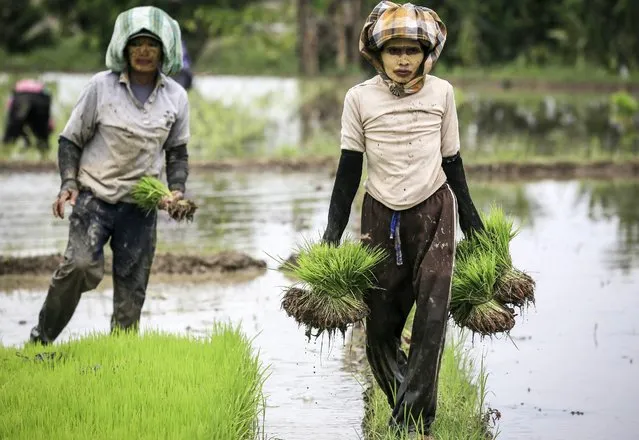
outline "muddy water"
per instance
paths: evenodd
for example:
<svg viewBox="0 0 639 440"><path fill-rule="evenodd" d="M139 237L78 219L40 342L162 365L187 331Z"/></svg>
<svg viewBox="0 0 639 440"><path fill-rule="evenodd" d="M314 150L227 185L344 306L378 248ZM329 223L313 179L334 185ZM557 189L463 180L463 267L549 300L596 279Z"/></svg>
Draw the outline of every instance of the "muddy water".
<svg viewBox="0 0 639 440"><path fill-rule="evenodd" d="M636 319L639 308L639 183L595 183L546 181L522 185L472 185L477 203L486 208L492 199L501 202L523 228L512 245L513 259L520 268L530 271L537 281L537 308L529 310L512 331L513 340L474 341L476 355L484 355L489 374L489 405L502 411L501 439L636 439L639 384L639 326ZM176 284L151 283L143 320L143 327L202 334L218 319L239 323L248 334L255 337L255 345L271 372L264 388L268 396L266 431L272 439L357 439L362 412L360 383L346 365L340 345L329 351L324 345L306 342L301 329L279 309L279 287L288 283L273 269L255 280L234 284L180 282ZM326 173L256 174L195 172L189 188L203 206L192 225L177 226L162 219L159 226L160 248L211 250L230 245L268 261L271 268L276 265L267 254L285 256L300 237L316 237L323 227L332 182ZM50 218L49 205L58 178L53 174L0 175L3 210L0 216L0 255L59 252L64 248L67 222ZM16 289L0 294L0 340L8 346L23 343L42 303L45 286L38 290ZM106 285L102 290L86 294L62 338L107 328L111 307L111 289Z"/></svg>
<svg viewBox="0 0 639 440"><path fill-rule="evenodd" d="M531 272L537 281L537 305L521 317L511 334L514 341L501 340L475 344L477 351L485 354L489 374L490 404L502 412L502 438L534 440L593 439L637 439L639 426L636 415L639 411L639 279L639 185L589 184L544 182L528 186L528 195L540 205L541 211L513 242L512 251L515 264ZM614 194L614 198L600 196Z"/></svg>

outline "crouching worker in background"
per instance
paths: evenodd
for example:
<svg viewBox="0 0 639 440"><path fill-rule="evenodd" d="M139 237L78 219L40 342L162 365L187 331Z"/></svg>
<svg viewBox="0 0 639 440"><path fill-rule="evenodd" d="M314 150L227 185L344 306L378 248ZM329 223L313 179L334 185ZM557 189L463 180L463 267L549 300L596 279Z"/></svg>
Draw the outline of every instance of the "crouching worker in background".
<svg viewBox="0 0 639 440"><path fill-rule="evenodd" d="M163 11L154 7L138 7L121 13L116 20L114 32L107 50L106 65L110 70L96 74L84 89L59 139L58 163L61 180L60 192L53 204L53 215L63 219L66 201L73 207L69 220L69 238L63 261L54 273L37 324L31 331L31 342L52 343L69 322L83 293L96 287L104 276L104 247L109 241L113 256L113 311L110 330L137 330L144 301L156 245L156 211L147 212L132 203L131 188L144 176L160 177L165 163L168 184L173 193L171 199L182 199L188 174L189 104L186 91L168 76L177 73L181 68L182 56L179 25Z"/></svg>
<svg viewBox="0 0 639 440"><path fill-rule="evenodd" d="M49 151L49 137L54 128L51 116L51 97L43 83L32 79L25 79L16 83L7 105L7 113L3 143L12 144L22 137L27 147L32 145L31 139L26 130L28 128L36 140L36 146L42 155Z"/></svg>

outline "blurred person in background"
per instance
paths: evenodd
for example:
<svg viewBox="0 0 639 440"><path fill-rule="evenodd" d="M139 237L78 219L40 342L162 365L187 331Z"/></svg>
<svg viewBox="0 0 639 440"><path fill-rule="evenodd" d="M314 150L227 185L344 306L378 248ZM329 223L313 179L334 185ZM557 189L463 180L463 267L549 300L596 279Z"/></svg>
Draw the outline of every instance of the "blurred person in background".
<svg viewBox="0 0 639 440"><path fill-rule="evenodd" d="M187 51L187 47L182 39L182 51L183 55L182 62L182 68L179 73L173 77L187 92L191 89L193 81L193 74L191 68L191 61Z"/></svg>
<svg viewBox="0 0 639 440"><path fill-rule="evenodd" d="M36 146L42 155L47 153L50 147L49 142L49 137L55 127L51 115L51 95L42 82L32 79L24 79L17 82L7 103L7 113L3 138L3 144L12 144L22 137L27 147L33 145L27 128L35 138Z"/></svg>
<svg viewBox="0 0 639 440"><path fill-rule="evenodd" d="M62 186L52 208L54 217L63 218L65 205L69 201L73 208L69 220L69 237L64 259L54 273L37 324L31 331L30 341L45 344L53 342L71 319L83 293L97 287L104 274L104 247L109 241L113 256L113 311L110 330L137 330L145 297L156 245L156 211L148 212L134 204L130 192L133 186L144 176L159 177L166 162L166 176L172 195L160 203L182 199L188 174L189 104L186 91L170 77L182 68L181 34L178 23L160 9L153 7L137 7L121 13L117 18L106 56L107 71L96 74L84 88L59 139L58 162Z"/></svg>

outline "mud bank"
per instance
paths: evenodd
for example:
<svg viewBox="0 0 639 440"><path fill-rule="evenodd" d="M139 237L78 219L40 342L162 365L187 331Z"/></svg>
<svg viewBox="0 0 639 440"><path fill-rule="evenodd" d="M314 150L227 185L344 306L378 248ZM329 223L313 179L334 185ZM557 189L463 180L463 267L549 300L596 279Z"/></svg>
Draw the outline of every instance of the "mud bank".
<svg viewBox="0 0 639 440"><path fill-rule="evenodd" d="M488 164L465 164L466 172L474 178L492 180L536 180L549 178L563 180L586 178L599 179L626 178L639 178L639 161L621 162L607 160L585 163L565 161L538 163L507 162ZM227 170L248 171L268 170L272 172L303 171L309 171L325 169L331 172L335 171L338 161L338 157L308 157L304 158L286 158L244 159L213 161L199 161L189 164L194 171L223 171ZM18 171L27 172L49 172L58 170L56 163L51 161L0 161L0 173L9 173Z"/></svg>
<svg viewBox="0 0 639 440"><path fill-rule="evenodd" d="M262 271L266 269L266 261L258 260L240 252L230 251L225 251L220 253L207 256L164 253L155 256L152 268L152 274L169 275L205 275L210 274L231 275L240 274L245 272ZM21 257L0 256L0 276L17 275L50 275L64 258L61 254L50 255ZM107 255L105 259L105 274L111 274L111 256Z"/></svg>

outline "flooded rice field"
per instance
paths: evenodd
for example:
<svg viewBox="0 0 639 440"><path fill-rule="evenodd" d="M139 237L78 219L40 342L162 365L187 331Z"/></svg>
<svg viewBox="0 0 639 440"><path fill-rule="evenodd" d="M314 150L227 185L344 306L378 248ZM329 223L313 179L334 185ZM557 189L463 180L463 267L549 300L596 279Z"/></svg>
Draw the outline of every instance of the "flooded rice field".
<svg viewBox="0 0 639 440"><path fill-rule="evenodd" d="M522 229L512 245L513 260L519 268L529 271L537 281L537 305L519 317L511 338L468 342L478 360L483 356L488 374L488 405L501 411L500 438L535 440L637 439L639 402L639 290L639 182L557 182L549 180L532 183L502 184L470 182L476 203L485 209L494 201L501 203ZM201 207L193 224L177 225L161 216L158 237L160 251L206 253L225 248L237 249L266 261L270 269L253 279L239 282L196 282L187 276L170 283L152 277L143 316L143 327L203 335L216 320L236 322L250 336L270 374L265 386L267 398L265 428L268 438L289 440L308 439L359 439L363 412L362 386L340 343L330 349L319 341L307 342L301 329L279 307L281 287L289 282L275 270L277 263L272 257L286 257L302 238L317 238L324 227L332 182L328 172L270 173L207 172L195 169L189 182L189 194ZM55 173L1 173L0 256L40 255L61 252L66 242L67 221L54 220L49 209L59 180ZM19 346L26 340L46 293L46 278L40 288L13 286L0 293L0 343ZM91 331L108 331L112 303L110 283L106 282L96 291L85 294L62 340ZM357 229L353 212L352 233Z"/></svg>

